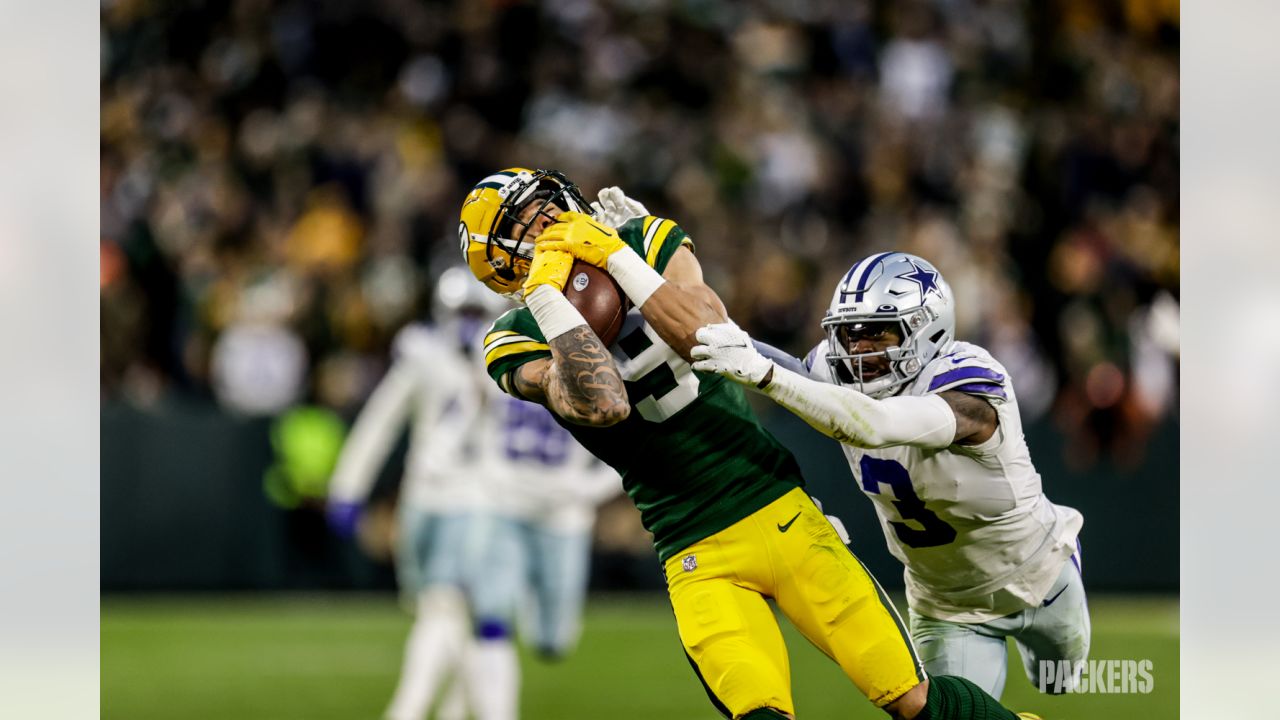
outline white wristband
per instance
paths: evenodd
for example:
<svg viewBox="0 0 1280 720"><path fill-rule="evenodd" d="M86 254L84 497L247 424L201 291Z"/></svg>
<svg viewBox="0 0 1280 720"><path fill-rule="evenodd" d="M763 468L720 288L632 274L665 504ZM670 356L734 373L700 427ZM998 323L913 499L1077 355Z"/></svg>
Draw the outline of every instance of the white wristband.
<svg viewBox="0 0 1280 720"><path fill-rule="evenodd" d="M629 247L613 253L608 257L606 269L637 308L641 307L649 298L666 280L636 252Z"/></svg>
<svg viewBox="0 0 1280 720"><path fill-rule="evenodd" d="M578 310L568 300L563 294L550 285L543 285L536 288L525 299L526 305L531 311L547 342L579 326L587 325L586 321Z"/></svg>

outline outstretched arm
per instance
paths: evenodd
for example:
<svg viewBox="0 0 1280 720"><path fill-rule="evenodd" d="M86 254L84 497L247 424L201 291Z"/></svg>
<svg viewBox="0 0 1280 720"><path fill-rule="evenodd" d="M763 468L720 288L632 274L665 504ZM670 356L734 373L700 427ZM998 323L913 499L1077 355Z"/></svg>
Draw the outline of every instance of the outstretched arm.
<svg viewBox="0 0 1280 720"><path fill-rule="evenodd" d="M877 400L850 388L822 383L776 365L757 351L748 335L734 324L707 326L697 331L698 346L693 348L694 368L701 371L714 372L761 391L823 433L841 442L864 448L878 448L901 445L943 449L959 440L957 415L947 399L937 395L900 397Z"/></svg>
<svg viewBox="0 0 1280 720"><path fill-rule="evenodd" d="M752 342L756 350L767 359L772 361L780 367L784 368L803 375L808 375L809 371L802 360L793 356L782 350L766 343L753 339Z"/></svg>
<svg viewBox="0 0 1280 720"><path fill-rule="evenodd" d="M817 430L841 442L864 448L879 448L902 445L930 448L944 448L955 442L957 421L946 401L937 395L896 397L877 400L850 388L818 382L793 372L774 366L771 380L763 387L762 392L803 419Z"/></svg>
<svg viewBox="0 0 1280 720"><path fill-rule="evenodd" d="M639 308L646 321L672 349L687 361L692 361L690 350L697 343L695 332L706 324L725 322L728 318L725 306L716 293L705 282L700 264L689 247L681 247L672 257L659 280L664 280ZM644 269L656 276L656 272L646 265Z"/></svg>
<svg viewBox="0 0 1280 720"><path fill-rule="evenodd" d="M329 497L333 502L362 503L369 494L379 468L385 460L409 415L416 383L411 361L399 360L390 369L378 385L360 412L342 448L329 484Z"/></svg>

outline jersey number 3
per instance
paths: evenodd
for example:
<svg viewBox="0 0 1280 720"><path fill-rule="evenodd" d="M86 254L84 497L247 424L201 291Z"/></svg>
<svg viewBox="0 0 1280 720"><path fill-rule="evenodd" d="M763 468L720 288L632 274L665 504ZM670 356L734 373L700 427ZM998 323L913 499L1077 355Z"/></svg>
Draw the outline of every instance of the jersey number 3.
<svg viewBox="0 0 1280 720"><path fill-rule="evenodd" d="M890 521L901 543L913 548L935 547L951 543L958 535L954 529L925 506L924 501L916 494L907 470L903 465L893 460L874 458L863 454L859 462L864 492L881 495L882 485L888 485L895 499L891 501L903 521ZM910 526L906 521L913 521L923 529Z"/></svg>

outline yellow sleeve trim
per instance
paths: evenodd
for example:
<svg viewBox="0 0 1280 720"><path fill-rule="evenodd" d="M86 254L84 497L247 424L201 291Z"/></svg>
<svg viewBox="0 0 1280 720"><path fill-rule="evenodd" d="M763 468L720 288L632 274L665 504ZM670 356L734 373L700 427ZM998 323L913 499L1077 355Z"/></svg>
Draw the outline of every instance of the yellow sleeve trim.
<svg viewBox="0 0 1280 720"><path fill-rule="evenodd" d="M653 240L650 245L647 255L646 260L650 266L654 266L660 253L661 249L667 238L676 225L672 220L662 220L663 224L659 226Z"/></svg>
<svg viewBox="0 0 1280 720"><path fill-rule="evenodd" d="M492 350L486 354L485 359L486 366L490 365L497 360L516 354L527 352L542 351L549 351L549 344L533 341L518 342L502 345Z"/></svg>
<svg viewBox="0 0 1280 720"><path fill-rule="evenodd" d="M517 332L509 330L504 330L502 331L495 331L487 334L484 339L484 345L489 345L494 341L506 337L519 334Z"/></svg>

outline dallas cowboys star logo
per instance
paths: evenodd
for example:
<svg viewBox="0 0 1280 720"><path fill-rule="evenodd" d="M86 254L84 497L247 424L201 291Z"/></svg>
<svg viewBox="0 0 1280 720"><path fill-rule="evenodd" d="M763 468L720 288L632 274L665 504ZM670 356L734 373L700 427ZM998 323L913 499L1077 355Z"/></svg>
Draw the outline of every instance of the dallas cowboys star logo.
<svg viewBox="0 0 1280 720"><path fill-rule="evenodd" d="M922 298L927 297L928 293L932 291L941 296L941 291L937 284L938 273L923 268L913 261L910 261L913 271L897 276L898 278L912 281L919 285Z"/></svg>

